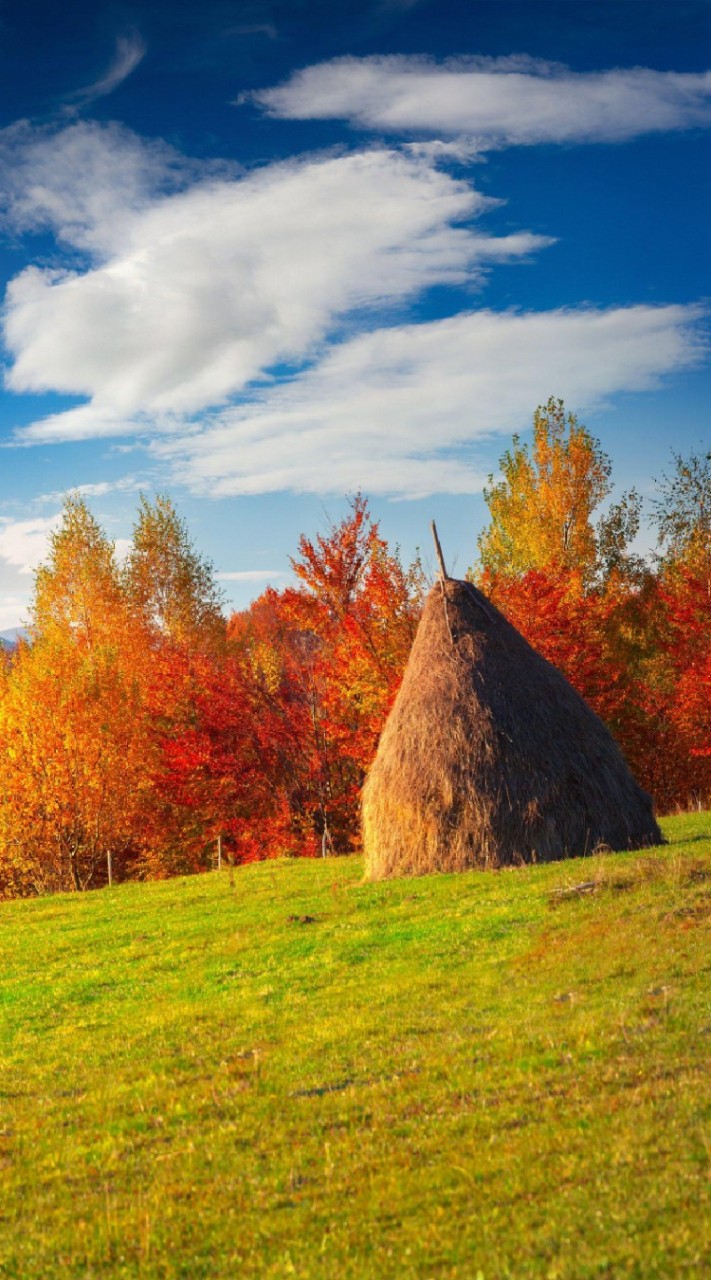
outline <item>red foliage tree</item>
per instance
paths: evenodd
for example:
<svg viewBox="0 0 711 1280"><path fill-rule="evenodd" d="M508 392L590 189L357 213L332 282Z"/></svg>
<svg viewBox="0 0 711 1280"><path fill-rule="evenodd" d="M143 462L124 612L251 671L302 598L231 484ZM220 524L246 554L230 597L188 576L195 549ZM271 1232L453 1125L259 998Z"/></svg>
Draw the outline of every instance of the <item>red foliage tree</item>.
<svg viewBox="0 0 711 1280"><path fill-rule="evenodd" d="M405 572L398 554L390 551L369 514L367 503L360 495L352 500L350 515L313 541L302 536L293 568L303 587L265 593L247 612L232 619L229 634L239 644L265 699L279 710L288 747L278 764L280 786L292 817L292 828L303 851L347 851L357 843L359 794L366 768L374 753L379 734L404 670L421 606L422 578L418 566Z"/></svg>
<svg viewBox="0 0 711 1280"><path fill-rule="evenodd" d="M574 423L565 442L562 412L550 420L551 403L536 416L535 447L532 453L517 443L515 453L503 455L504 481L487 491L493 522L480 541L483 562L482 585L532 644L564 673L613 731L637 779L652 793L660 811L706 800L711 793L710 750L711 541L709 534L711 487L708 460L676 458L676 474L664 480L657 506L660 540L666 552L653 572L628 550L639 524L639 498L629 493L592 528L591 516L609 478L609 465L596 442ZM577 560L564 552L569 519L565 502L560 512L549 500L549 433L557 461L556 484L569 469L571 474L561 492L576 494Z"/></svg>

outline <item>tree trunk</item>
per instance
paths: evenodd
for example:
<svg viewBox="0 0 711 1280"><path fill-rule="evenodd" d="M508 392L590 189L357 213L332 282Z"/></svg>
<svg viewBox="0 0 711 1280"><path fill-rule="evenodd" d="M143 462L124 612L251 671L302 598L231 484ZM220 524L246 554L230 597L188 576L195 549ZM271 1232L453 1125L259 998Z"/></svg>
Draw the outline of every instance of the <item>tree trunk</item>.
<svg viewBox="0 0 711 1280"><path fill-rule="evenodd" d="M70 851L69 856L71 873L75 891L80 892L82 888L81 882L79 876L75 852Z"/></svg>

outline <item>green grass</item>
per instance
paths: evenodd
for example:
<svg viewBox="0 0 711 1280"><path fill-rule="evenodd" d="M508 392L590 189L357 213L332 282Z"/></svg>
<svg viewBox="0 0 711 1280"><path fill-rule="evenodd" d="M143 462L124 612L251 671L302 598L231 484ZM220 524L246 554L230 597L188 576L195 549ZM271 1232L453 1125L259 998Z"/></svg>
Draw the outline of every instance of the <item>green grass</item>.
<svg viewBox="0 0 711 1280"><path fill-rule="evenodd" d="M711 881L711 814L667 819L668 845L657 850L532 868L367 885L358 859L269 863L230 873L10 904L0 907L0 1274L4 1277L211 1277L536 1278L701 1277L708 1257L708 1063L711 1041L708 928ZM592 892L560 894L559 890L593 880Z"/></svg>

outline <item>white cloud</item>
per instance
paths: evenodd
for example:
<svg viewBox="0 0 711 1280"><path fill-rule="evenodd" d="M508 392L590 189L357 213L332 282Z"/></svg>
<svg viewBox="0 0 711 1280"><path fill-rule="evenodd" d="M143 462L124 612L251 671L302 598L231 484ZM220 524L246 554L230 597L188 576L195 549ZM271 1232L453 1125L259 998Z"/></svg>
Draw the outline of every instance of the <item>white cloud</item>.
<svg viewBox="0 0 711 1280"><path fill-rule="evenodd" d="M272 115L290 119L343 119L358 127L388 133L420 133L471 138L482 151L509 145L530 145L547 142L616 142L653 132L687 129L711 124L711 71L699 74L656 71L638 67L576 73L561 65L525 58L463 58L440 63L417 57L394 56L357 59L349 57L304 68L280 85L253 93L250 98Z"/></svg>
<svg viewBox="0 0 711 1280"><path fill-rule="evenodd" d="M238 180L199 180L190 189L161 197L151 189L150 164L126 135L79 130L62 143L66 165L60 181L44 149L41 162L51 168L51 178L36 188L26 183L15 202L24 218L54 219L60 236L96 253L98 264L85 271L28 267L8 287L4 318L5 340L14 361L6 376L7 387L18 392L50 390L89 396L92 402L43 427L44 439L64 430L74 438L119 434L136 414L164 415L164 429L171 429L168 415L192 412L224 402L277 364L307 360L342 320L412 299L429 286L444 283L476 283L490 263L523 257L551 241L524 232L496 239L461 223L485 212L494 202L434 167L427 158L382 149L271 166ZM73 199L71 171L88 154L94 178ZM128 178L117 207L105 220L118 173ZM34 157L31 173L43 167ZM102 159L102 140L110 153Z"/></svg>
<svg viewBox="0 0 711 1280"><path fill-rule="evenodd" d="M93 402L47 416L17 431L17 439L25 444L44 443L55 443L96 439L107 439L130 435L139 435L146 430L146 424L140 417L130 418L125 415L121 416L110 410L97 408ZM159 424L153 422L153 430Z"/></svg>
<svg viewBox="0 0 711 1280"><path fill-rule="evenodd" d="M607 310L564 310L534 314L478 312L426 324L402 326L361 335L331 350L321 362L288 385L266 389L257 402L217 413L208 423L153 442L154 455L171 466L176 479L196 491L215 497L283 490L340 493L362 488L369 493L418 498L434 492L471 493L480 490L484 477L477 466L476 445L483 437L527 428L536 405L555 393L582 412L602 405L606 398L620 392L654 389L662 375L688 367L701 358L703 347L697 325L701 313L693 307L637 307Z"/></svg>
<svg viewBox="0 0 711 1280"><path fill-rule="evenodd" d="M42 560L47 551L49 537L58 526L60 521L60 512L50 516L18 521L5 517L0 518L0 559L23 575L30 575Z"/></svg>
<svg viewBox="0 0 711 1280"><path fill-rule="evenodd" d="M133 72L143 59L146 53L146 45L139 33L134 30L117 37L114 56L110 65L102 76L92 83L71 96L71 100L77 106L84 106L100 98L111 94Z"/></svg>
<svg viewBox="0 0 711 1280"><path fill-rule="evenodd" d="M483 161L479 145L476 141L465 136L459 136L448 140L436 139L421 140L402 143L402 150L410 154L428 159L434 163L457 161L464 163L471 163L476 160Z"/></svg>
<svg viewBox="0 0 711 1280"><path fill-rule="evenodd" d="M24 120L0 131L0 212L3 224L12 231L52 232L62 244L89 255L94 262L108 260L126 248L135 217L166 194L202 177L205 167L188 160L161 141L145 141L120 125L79 122L62 129L36 127Z"/></svg>
<svg viewBox="0 0 711 1280"><path fill-rule="evenodd" d="M70 493L84 498L103 497L111 493L124 493L137 492L151 487L151 481L130 475L114 481L103 481L76 485L67 490L57 490L37 495L34 501L38 503L53 503L60 502Z"/></svg>
<svg viewBox="0 0 711 1280"><path fill-rule="evenodd" d="M476 442L486 435L526 428L535 404L557 394L583 413L619 392L652 388L661 377L699 359L698 311L689 307L574 309L535 314L470 312L425 324L400 324L403 308L432 284L475 284L492 262L523 258L549 241L524 232L496 239L481 232L475 222L494 202L435 166L440 152L467 154L457 141L307 158L239 176L216 170L208 175L161 146L147 147L124 130L77 125L51 139L24 126L0 137L0 161L18 157L5 216L20 229L47 227L89 260L68 270L29 267L10 283L4 317L6 343L14 359L5 380L12 391L57 391L85 395L89 402L34 423L16 433L19 444L134 436L148 443L155 463L197 492L214 496L275 491L340 492L358 489L408 498L436 492L469 493L482 488ZM0 527L0 558L26 572L32 556L20 552L21 525ZM495 77L522 76L559 86L569 73L508 65L490 72ZM99 483L82 490L97 497L108 491ZM423 75L435 76L429 64L418 63Z"/></svg>

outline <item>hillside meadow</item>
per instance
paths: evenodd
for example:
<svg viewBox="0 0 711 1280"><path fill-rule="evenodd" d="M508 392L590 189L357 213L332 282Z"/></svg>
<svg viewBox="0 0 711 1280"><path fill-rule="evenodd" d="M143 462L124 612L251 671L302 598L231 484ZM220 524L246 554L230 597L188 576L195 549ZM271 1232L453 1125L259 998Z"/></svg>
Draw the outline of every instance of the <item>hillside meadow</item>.
<svg viewBox="0 0 711 1280"><path fill-rule="evenodd" d="M4 1277L302 1277L456 1277L465 1280L701 1277L708 1250L711 814L665 819L667 845L653 850L503 871L365 884L360 858L268 862L199 876L5 904L0 907L0 1274Z"/></svg>

